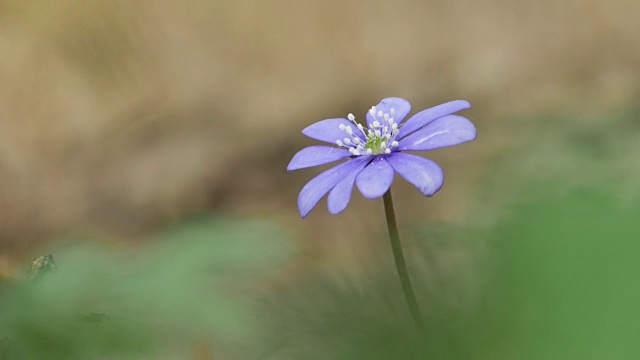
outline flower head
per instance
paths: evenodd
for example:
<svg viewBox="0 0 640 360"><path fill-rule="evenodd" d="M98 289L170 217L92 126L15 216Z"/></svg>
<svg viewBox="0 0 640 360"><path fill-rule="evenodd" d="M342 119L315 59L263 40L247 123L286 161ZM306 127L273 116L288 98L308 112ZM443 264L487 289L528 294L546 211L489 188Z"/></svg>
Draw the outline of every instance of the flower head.
<svg viewBox="0 0 640 360"><path fill-rule="evenodd" d="M459 100L449 102L418 112L403 123L411 108L409 102L400 98L386 98L366 113L366 127L356 121L354 114L348 114L347 118L339 118L323 120L305 128L302 133L311 138L332 144L335 146L310 146L296 153L288 166L288 171L326 164L343 159L349 159L318 175L304 186L299 195L298 205L301 216L306 217L324 195L328 194L328 208L331 214L336 214L346 209L355 183L365 198L374 199L380 197L389 189L396 172L417 188L424 196L433 196L443 185L443 173L440 167L434 162L425 158L402 152L408 151L433 150L439 148L456 145L475 139L477 130L467 118L452 114L471 107L467 101Z"/></svg>

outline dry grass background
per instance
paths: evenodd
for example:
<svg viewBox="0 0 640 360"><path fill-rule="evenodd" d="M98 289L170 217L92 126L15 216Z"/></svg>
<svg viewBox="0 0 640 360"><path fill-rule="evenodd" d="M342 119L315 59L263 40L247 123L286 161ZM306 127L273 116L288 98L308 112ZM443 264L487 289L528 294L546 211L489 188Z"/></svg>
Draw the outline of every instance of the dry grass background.
<svg viewBox="0 0 640 360"><path fill-rule="evenodd" d="M277 219L302 239L317 239L339 259L354 256L353 246L367 240L344 241L357 230L369 235L382 230L382 210L371 212L371 203L358 194L339 222L319 206L304 223L298 217L295 203L298 191L318 170L285 173L289 158L302 146L313 143L298 132L312 122L353 112L357 117L383 97L398 96L409 99L417 110L458 98L469 99L475 108L465 113L479 127L478 141L429 155L444 167L448 180L439 195L425 202L403 181L396 181L397 208L402 223L463 222L476 218L483 201L476 194L494 158L517 147L523 136L546 136L526 131L531 114L552 112L562 114L603 114L636 103L640 88L640 2L628 0L536 1L352 1L118 1L108 0L24 1L0 0L0 255L0 268L41 242L74 234L137 240L187 213L209 210Z"/></svg>

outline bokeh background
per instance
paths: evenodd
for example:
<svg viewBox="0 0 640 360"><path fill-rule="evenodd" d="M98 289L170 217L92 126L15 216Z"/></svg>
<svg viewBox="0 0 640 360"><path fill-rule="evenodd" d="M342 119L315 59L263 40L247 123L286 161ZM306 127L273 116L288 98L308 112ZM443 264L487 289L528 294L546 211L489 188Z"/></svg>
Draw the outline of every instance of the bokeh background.
<svg viewBox="0 0 640 360"><path fill-rule="evenodd" d="M108 1L104 0L26 1L0 0L0 282L0 352L11 358L54 358L281 359L422 358L427 352L433 358L637 358L640 290L637 281L640 156L640 4L636 1L378 1ZM348 209L337 217L329 215L324 201L303 221L296 209L297 193L320 169L285 172L294 152L315 142L299 132L314 121L353 113L358 117L384 97L406 97L416 111L455 99L467 99L474 107L462 113L476 124L479 137L473 142L424 154L444 167L446 185L433 198L424 198L399 176L393 186L396 209L412 274L430 326L427 338L411 333L393 269L381 201L366 200L355 191ZM33 257L52 252L60 270L36 288L26 284L25 273ZM108 317L96 325L78 325L78 312ZM77 341L77 332L92 335Z"/></svg>

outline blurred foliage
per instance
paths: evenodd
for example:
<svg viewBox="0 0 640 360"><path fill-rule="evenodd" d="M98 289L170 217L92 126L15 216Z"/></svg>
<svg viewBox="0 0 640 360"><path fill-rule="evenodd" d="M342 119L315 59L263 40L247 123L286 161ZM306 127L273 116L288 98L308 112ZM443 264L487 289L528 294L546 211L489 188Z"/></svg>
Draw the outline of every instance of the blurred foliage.
<svg viewBox="0 0 640 360"><path fill-rule="evenodd" d="M640 209L621 206L613 196L599 190L585 189L558 198L541 196L538 200L513 207L511 214L503 224L488 231L463 231L447 227L420 232L419 239L427 256L414 260L412 275L417 287L428 327L425 334L420 334L411 323L391 262L372 271L366 278L352 281L340 280L321 275L312 276L288 290L268 299L262 312L268 319L263 325L266 334L254 344L255 355L242 358L269 359L615 359L631 359L640 356L638 341L640 318L640 290L637 286L640 229L637 225ZM447 264L443 259L451 259L455 265Z"/></svg>
<svg viewBox="0 0 640 360"><path fill-rule="evenodd" d="M289 258L291 249L278 229L268 223L201 216L176 224L158 236L154 242L135 250L119 251L88 242L69 243L56 252L57 272L37 282L24 282L5 289L0 295L0 339L5 339L5 358L10 359L120 359L134 358L173 359L187 358L191 347L216 340L213 348L241 339L250 333L250 320L253 309L252 300L242 296L244 286L254 286L265 280L269 272Z"/></svg>
<svg viewBox="0 0 640 360"><path fill-rule="evenodd" d="M622 203L632 203L640 200L640 189L637 185L640 180L640 168L638 164L638 154L640 154L640 107L635 106L610 112L606 117L600 115L571 115L548 112L538 113L514 128L519 135L518 142L510 149L501 153L488 167L488 174L479 189L481 212L478 216L500 221L509 207L527 201L535 201L542 196L560 197L579 188L587 188L603 190Z"/></svg>
<svg viewBox="0 0 640 360"><path fill-rule="evenodd" d="M640 229L637 224L640 208L635 204L631 207L621 205L610 193L585 188L559 198L542 198L537 202L519 207L510 221L496 231L493 246L497 260L492 278L492 283L485 292L485 300L476 325L475 343L494 359L543 359L552 358L575 359L631 359L640 357L639 335L640 311L637 305L640 301L640 289L637 285L640 269L637 264L640 247Z"/></svg>

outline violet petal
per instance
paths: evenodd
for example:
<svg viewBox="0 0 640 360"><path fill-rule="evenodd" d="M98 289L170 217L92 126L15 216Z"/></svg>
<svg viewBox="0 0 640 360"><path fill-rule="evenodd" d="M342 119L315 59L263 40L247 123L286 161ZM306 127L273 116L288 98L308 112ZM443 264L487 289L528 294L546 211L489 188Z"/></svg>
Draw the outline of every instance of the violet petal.
<svg viewBox="0 0 640 360"><path fill-rule="evenodd" d="M294 170L326 164L335 161L351 156L350 152L344 149L325 146L311 146L301 150L294 155L287 168L288 172Z"/></svg>
<svg viewBox="0 0 640 360"><path fill-rule="evenodd" d="M471 107L470 103L464 100L455 100L421 111L409 118L402 127L401 125L397 139L401 139L418 130L433 121L439 118Z"/></svg>
<svg viewBox="0 0 640 360"><path fill-rule="evenodd" d="M330 192L327 199L328 209L331 214L337 214L343 211L349 203L356 177L367 164L366 162L361 164L356 168L354 169L333 188Z"/></svg>
<svg viewBox="0 0 640 360"><path fill-rule="evenodd" d="M428 159L419 156L397 152L388 155L386 159L396 172L413 185L425 196L431 196L437 192L443 185L443 172L438 164Z"/></svg>
<svg viewBox="0 0 640 360"><path fill-rule="evenodd" d="M401 98L384 98L375 108L377 118L378 116L377 111L381 111L384 113L388 113L391 117L391 108L393 108L395 113L394 117L395 123L400 124L402 121L408 114L411 110L411 106L409 102ZM366 117L367 123L369 128L372 129L371 124L374 120L373 116L367 111ZM378 119L379 121L383 121L383 119Z"/></svg>
<svg viewBox="0 0 640 360"><path fill-rule="evenodd" d="M383 156L378 156L365 168L360 172L356 178L356 183L362 195L369 199L374 199L382 196L390 187L394 177L394 170L386 161Z"/></svg>
<svg viewBox="0 0 640 360"><path fill-rule="evenodd" d="M354 134L356 134L362 138L362 135L353 123L346 119L342 118L338 118L334 119L327 119L315 123L302 130L302 133L307 136L314 139L327 142L335 145L337 140L342 140L346 137L351 137L344 131L338 127L342 124L347 127L351 127Z"/></svg>
<svg viewBox="0 0 640 360"><path fill-rule="evenodd" d="M301 191L298 198L298 205L300 213L303 218L307 216L324 195L336 186L339 181L349 174L353 170L358 168L361 164L366 163L371 160L371 156L360 156L347 161L325 171L314 178L305 185Z"/></svg>
<svg viewBox="0 0 640 360"><path fill-rule="evenodd" d="M419 130L401 140L399 144L398 150L431 150L444 147L456 145L472 140L476 138L476 130L473 124L467 119L463 117L455 115L447 115L436 120Z"/></svg>

